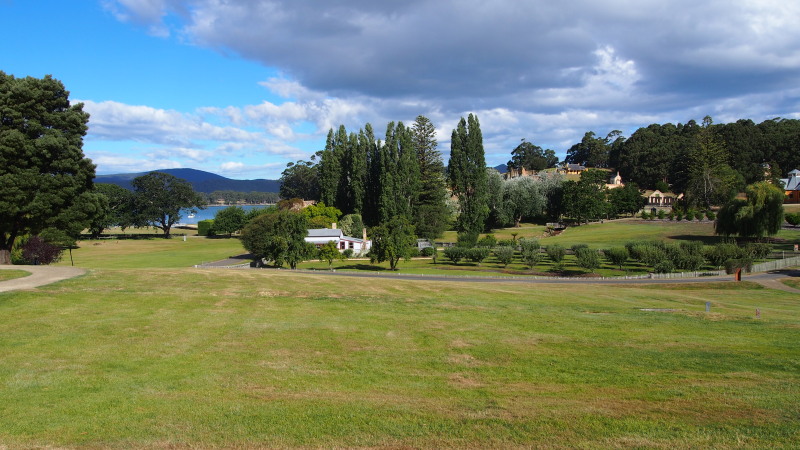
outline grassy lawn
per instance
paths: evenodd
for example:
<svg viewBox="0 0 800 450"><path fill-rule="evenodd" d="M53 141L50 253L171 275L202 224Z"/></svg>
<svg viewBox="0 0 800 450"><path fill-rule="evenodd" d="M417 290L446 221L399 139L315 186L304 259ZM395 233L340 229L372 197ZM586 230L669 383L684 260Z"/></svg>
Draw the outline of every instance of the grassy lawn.
<svg viewBox="0 0 800 450"><path fill-rule="evenodd" d="M79 248L72 250L72 256L76 267L89 268L167 268L188 267L205 262L210 262L245 253L239 239L190 237L186 241L178 237L166 239L155 237L151 239L108 239L78 242ZM65 254L59 265L70 265L69 255Z"/></svg>
<svg viewBox="0 0 800 450"><path fill-rule="evenodd" d="M0 270L0 281L5 281L13 279L25 277L30 275L30 273L26 271L13 269L8 270Z"/></svg>
<svg viewBox="0 0 800 450"><path fill-rule="evenodd" d="M539 239L545 234L546 226L528 223L522 223L518 229L513 227L493 230L492 233L498 240L513 238L512 233L517 233L517 239L526 238L535 238ZM441 239L436 241L447 242L457 242L457 232L453 231L447 231ZM486 233L480 235L481 238L488 234Z"/></svg>
<svg viewBox="0 0 800 450"><path fill-rule="evenodd" d="M401 260L398 265L398 274L419 274L453 276L468 276L472 275L487 276L528 276L532 275L547 276L602 276L613 277L648 273L652 269L632 260L621 269L603 260L603 264L595 271L595 275L577 266L576 260L573 255L566 255L563 261L564 270L560 272L554 272L553 263L545 257L542 262L536 265L533 270L521 262L518 255L513 262L504 268L492 255L480 265L476 263L461 261L457 265L446 259L441 253L437 265L429 258L414 258L408 261ZM351 260L335 261L331 267L338 271L361 271L384 272L390 271L389 262L371 264L368 260ZM328 262L314 261L303 262L297 268L304 269L325 270L329 268Z"/></svg>
<svg viewBox="0 0 800 450"><path fill-rule="evenodd" d="M785 279L780 281L784 282L783 283L791 287L795 288L800 289L800 279Z"/></svg>
<svg viewBox="0 0 800 450"><path fill-rule="evenodd" d="M719 243L719 238L714 235L713 223L709 222L685 221L644 221L640 219L622 219L567 228L559 235L541 239L540 242L544 245L556 243L569 247L574 244L585 244L598 249L621 246L630 241L647 240L663 240L674 242L685 240L699 240L708 245Z"/></svg>
<svg viewBox="0 0 800 450"><path fill-rule="evenodd" d="M657 286L519 285L340 278L269 270L159 269L95 269L84 277L29 291L0 294L0 416L14 419L0 421L0 445L10 447L240 447L244 446L365 447L714 447L719 448L792 447L799 441L800 389L800 306L796 295L744 283ZM712 302L711 313L704 312L705 302ZM755 308L761 308L761 319L754 319Z"/></svg>

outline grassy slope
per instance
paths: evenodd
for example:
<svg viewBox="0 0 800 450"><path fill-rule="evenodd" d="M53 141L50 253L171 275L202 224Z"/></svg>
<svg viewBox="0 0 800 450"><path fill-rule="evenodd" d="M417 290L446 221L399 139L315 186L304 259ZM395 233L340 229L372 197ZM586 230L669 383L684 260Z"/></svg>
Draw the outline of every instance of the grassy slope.
<svg viewBox="0 0 800 450"><path fill-rule="evenodd" d="M184 241L180 238L173 238L168 240L160 238L129 240L113 240L83 241L79 242L79 248L72 251L75 266L89 268L166 268L189 267L198 264L224 259L228 257L241 254L245 252L238 239L212 239L193 237ZM70 265L69 256L65 255L59 265Z"/></svg>
<svg viewBox="0 0 800 450"><path fill-rule="evenodd" d="M13 279L25 277L30 275L30 273L26 271L20 270L15 270L13 269L9 270L0 270L0 281L5 281Z"/></svg>
<svg viewBox="0 0 800 450"><path fill-rule="evenodd" d="M126 270L97 269L84 277L32 291L0 294L0 409L0 436L0 444L11 446L196 447L264 445L445 447L538 445L543 446L790 447L800 439L798 426L800 306L795 295L742 284L670 287L523 286L346 279L283 272L184 269ZM644 312L639 308L671 308L676 312ZM704 313L705 301L713 302L712 313ZM756 307L761 308L761 320L752 318Z"/></svg>

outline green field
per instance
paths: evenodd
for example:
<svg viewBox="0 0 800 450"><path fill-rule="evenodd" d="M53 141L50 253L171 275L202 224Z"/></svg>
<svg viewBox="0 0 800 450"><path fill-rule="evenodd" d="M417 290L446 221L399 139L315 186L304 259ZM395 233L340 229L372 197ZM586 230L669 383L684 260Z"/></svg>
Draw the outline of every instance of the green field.
<svg viewBox="0 0 800 450"><path fill-rule="evenodd" d="M5 281L17 278L21 278L30 275L30 273L26 271L20 270L0 270L0 281Z"/></svg>
<svg viewBox="0 0 800 450"><path fill-rule="evenodd" d="M228 258L245 252L238 239L211 239L199 237L191 237L184 240L178 237L167 239L155 237L150 239L108 239L89 241L80 241L77 249L72 250L72 261L76 267L93 268L167 268L190 267L194 265ZM71 265L69 254L65 253L58 265Z"/></svg>
<svg viewBox="0 0 800 450"><path fill-rule="evenodd" d="M191 265L242 253L238 240L193 238L85 241L72 253L76 265L91 269L85 276L32 290L0 294L0 416L14 419L0 421L0 448L61 447L122 448L297 447L498 448L523 447L792 448L800 438L800 359L800 304L797 295L746 282L659 285L527 284L356 278L276 270L194 269ZM676 232L639 227L628 232L670 237ZM578 228L599 230L634 226L622 221ZM428 260L400 264L401 273L413 273ZM595 242L604 247L614 233L596 233Z"/></svg>
<svg viewBox="0 0 800 450"><path fill-rule="evenodd" d="M792 447L800 438L798 397L800 393L800 306L795 295L743 284L623 287L444 283L341 278L267 270L135 269L95 269L86 276L36 290L0 295L0 415L14 420L0 421L0 445L15 447L237 447L244 446L373 447L508 447L517 446ZM761 308L761 320L754 319L754 308ZM703 312L706 301L713 304L711 313Z"/></svg>

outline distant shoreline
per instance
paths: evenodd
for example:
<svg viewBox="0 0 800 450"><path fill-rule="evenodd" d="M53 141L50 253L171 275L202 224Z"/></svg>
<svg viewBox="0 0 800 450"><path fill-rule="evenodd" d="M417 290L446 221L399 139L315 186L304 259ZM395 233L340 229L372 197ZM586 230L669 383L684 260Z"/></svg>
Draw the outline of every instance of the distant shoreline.
<svg viewBox="0 0 800 450"><path fill-rule="evenodd" d="M246 203L239 203L235 204L209 204L201 207L203 208L216 207L238 206L273 206L276 204L274 203L264 203L266 204L258 203L254 204Z"/></svg>

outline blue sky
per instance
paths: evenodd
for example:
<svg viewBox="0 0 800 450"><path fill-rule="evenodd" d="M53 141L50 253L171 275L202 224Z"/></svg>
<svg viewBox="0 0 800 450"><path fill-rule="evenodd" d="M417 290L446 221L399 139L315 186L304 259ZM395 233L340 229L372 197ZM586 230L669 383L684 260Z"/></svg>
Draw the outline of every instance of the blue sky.
<svg viewBox="0 0 800 450"><path fill-rule="evenodd" d="M229 2L218 0L0 0L1 70L18 77L51 74L65 83L73 101L82 101L92 117L83 150L96 163L100 174L182 167L200 168L234 178L277 178L287 162L307 157L323 147L327 129L343 124L353 132L369 121L380 134L388 121L410 122L421 113L435 123L441 149L447 159L450 133L460 117L472 112L480 118L489 165L504 163L522 137L561 155L590 129L600 136L618 128L625 135L651 123L698 121L710 114L717 123L749 118L758 122L773 117L800 118L800 3L771 0L687 1L573 0L566 2L519 0L414 0L392 3L363 0L314 1L248 0Z"/></svg>

